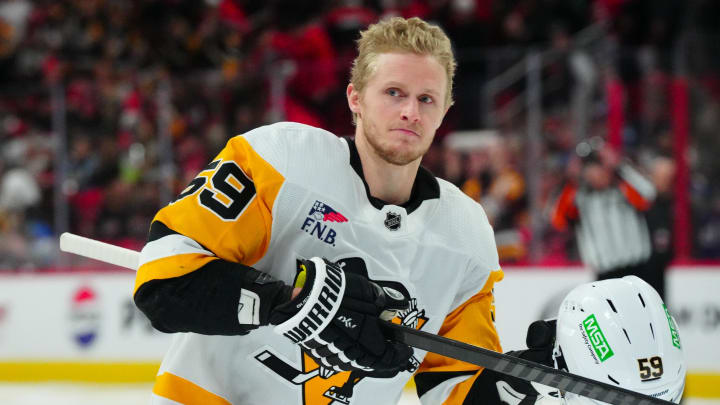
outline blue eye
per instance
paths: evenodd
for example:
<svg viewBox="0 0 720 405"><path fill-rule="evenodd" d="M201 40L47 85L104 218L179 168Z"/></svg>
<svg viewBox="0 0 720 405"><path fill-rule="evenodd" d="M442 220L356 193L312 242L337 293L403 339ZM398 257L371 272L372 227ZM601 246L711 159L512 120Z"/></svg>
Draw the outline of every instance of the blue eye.
<svg viewBox="0 0 720 405"><path fill-rule="evenodd" d="M429 104L434 102L434 100L429 96L422 96L418 99L423 103Z"/></svg>
<svg viewBox="0 0 720 405"><path fill-rule="evenodd" d="M400 91L394 88L389 88L391 89L387 89L386 92L387 94L394 97L396 96L400 96Z"/></svg>

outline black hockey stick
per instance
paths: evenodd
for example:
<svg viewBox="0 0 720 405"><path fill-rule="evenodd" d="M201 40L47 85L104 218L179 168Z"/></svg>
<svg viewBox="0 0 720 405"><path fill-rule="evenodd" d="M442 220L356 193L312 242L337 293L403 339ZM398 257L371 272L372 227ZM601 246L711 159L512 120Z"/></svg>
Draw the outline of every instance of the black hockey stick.
<svg viewBox="0 0 720 405"><path fill-rule="evenodd" d="M618 405L675 405L670 402L635 392L630 390L559 370L531 361L471 345L458 341L422 331L385 321L381 321L387 335L397 341L412 347L481 366L500 373L516 377L528 381L532 381L607 403Z"/></svg>
<svg viewBox="0 0 720 405"><path fill-rule="evenodd" d="M319 374L320 369L319 367L309 372L304 372L295 368L278 357L273 353L267 350L265 350L254 357L267 367L291 383L297 385L301 385L310 379L313 378Z"/></svg>
<svg viewBox="0 0 720 405"><path fill-rule="evenodd" d="M590 398L616 405L674 405L673 403L638 393L619 387L562 371L533 362L414 329L405 327L385 321L381 321L386 333L395 340L419 349L474 364L528 381L532 381ZM60 238L60 250L80 255L135 270L138 268L139 252L119 247L65 232ZM304 376L294 375L301 380Z"/></svg>

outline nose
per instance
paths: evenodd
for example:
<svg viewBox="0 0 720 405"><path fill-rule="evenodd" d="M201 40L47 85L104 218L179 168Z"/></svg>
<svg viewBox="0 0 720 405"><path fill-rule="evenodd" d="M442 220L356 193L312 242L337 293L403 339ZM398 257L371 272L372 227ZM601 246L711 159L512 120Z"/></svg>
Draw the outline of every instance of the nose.
<svg viewBox="0 0 720 405"><path fill-rule="evenodd" d="M401 112L402 116L402 120L407 121L413 123L418 122L420 118L419 113L419 101L415 99L408 97L402 108Z"/></svg>

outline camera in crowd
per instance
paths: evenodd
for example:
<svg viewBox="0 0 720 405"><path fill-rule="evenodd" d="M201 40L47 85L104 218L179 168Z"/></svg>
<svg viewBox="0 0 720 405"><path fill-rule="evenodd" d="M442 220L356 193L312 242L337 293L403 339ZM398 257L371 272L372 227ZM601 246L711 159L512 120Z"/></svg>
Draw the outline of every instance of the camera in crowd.
<svg viewBox="0 0 720 405"><path fill-rule="evenodd" d="M575 152L582 162L583 166L590 164L602 164L601 151L605 146L605 142L600 136L594 136L578 143L575 148Z"/></svg>

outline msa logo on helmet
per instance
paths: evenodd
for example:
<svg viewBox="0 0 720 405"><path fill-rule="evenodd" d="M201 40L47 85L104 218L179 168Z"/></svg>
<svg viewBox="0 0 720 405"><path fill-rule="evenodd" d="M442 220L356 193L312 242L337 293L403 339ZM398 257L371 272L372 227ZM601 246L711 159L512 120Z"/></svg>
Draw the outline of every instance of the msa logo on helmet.
<svg viewBox="0 0 720 405"><path fill-rule="evenodd" d="M673 345L679 349L681 349L679 334L675 323L668 310L666 305L664 303L663 306L668 322L671 333L671 337Z"/></svg>
<svg viewBox="0 0 720 405"><path fill-rule="evenodd" d="M610 347L593 313L591 315L584 320L582 324L592 346L600 361L603 362L613 356L614 352Z"/></svg>

